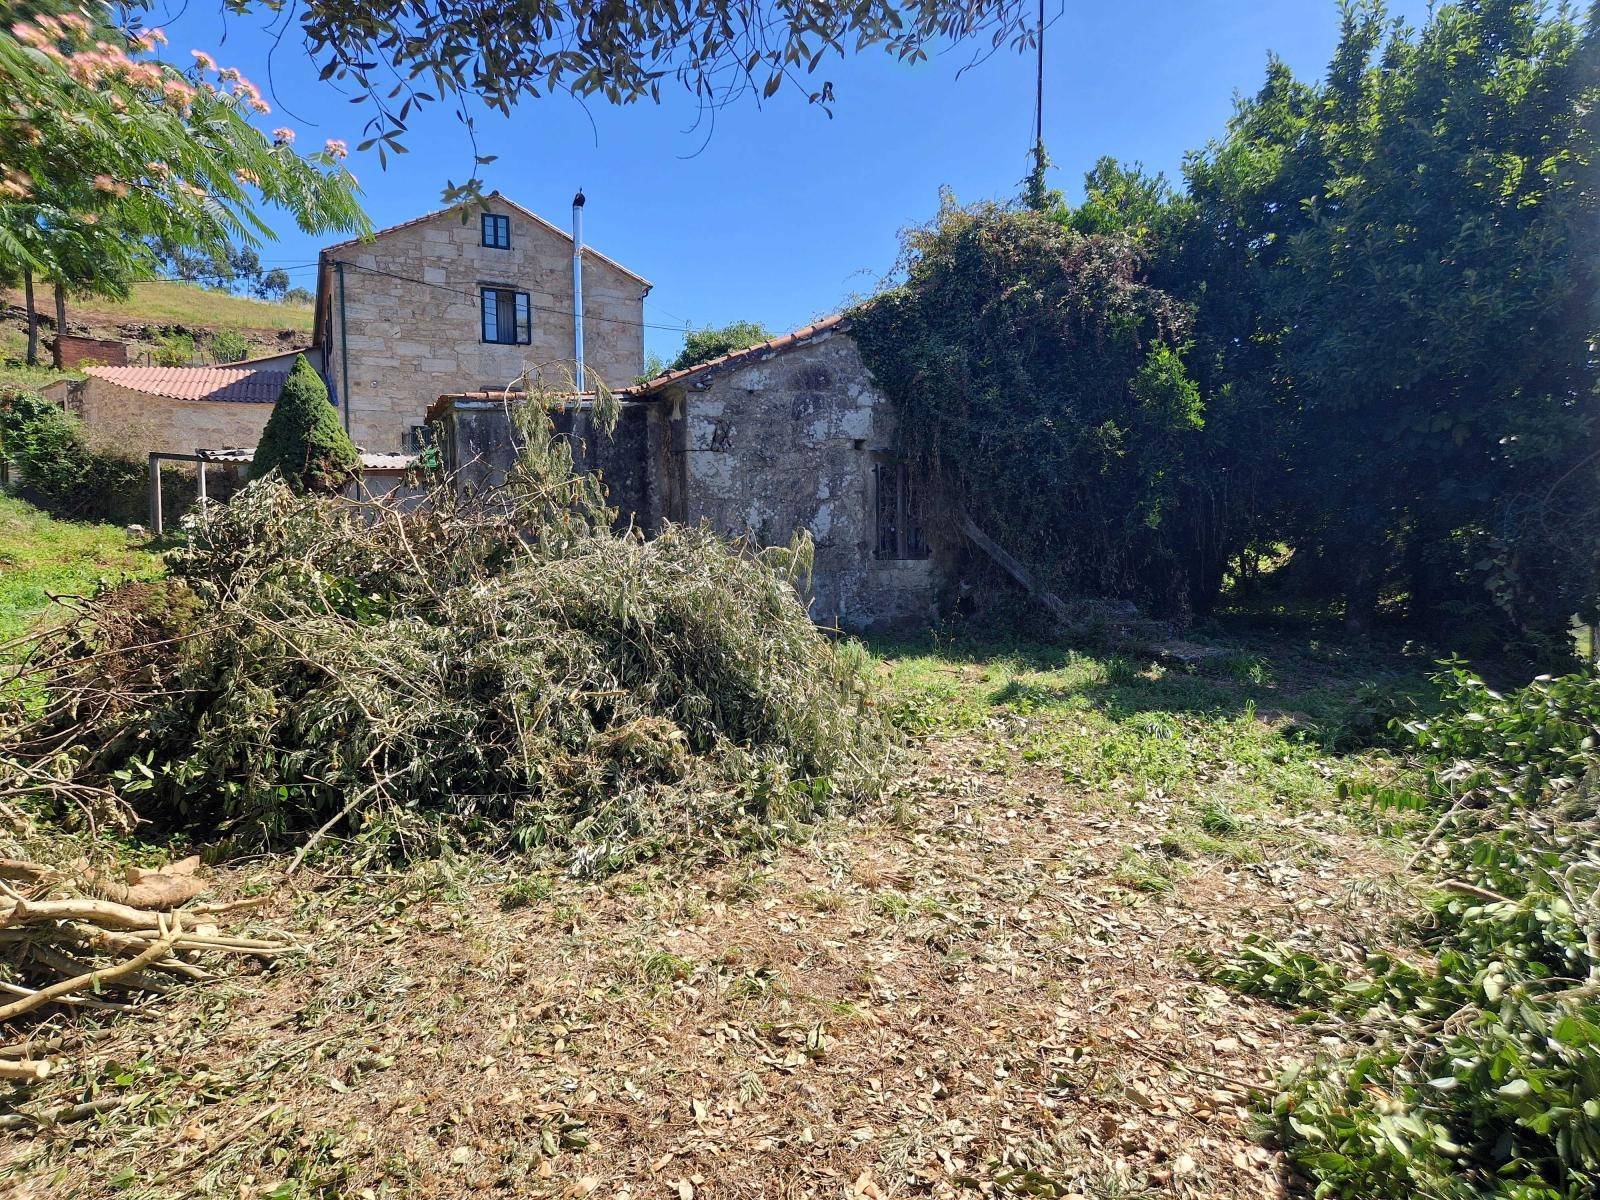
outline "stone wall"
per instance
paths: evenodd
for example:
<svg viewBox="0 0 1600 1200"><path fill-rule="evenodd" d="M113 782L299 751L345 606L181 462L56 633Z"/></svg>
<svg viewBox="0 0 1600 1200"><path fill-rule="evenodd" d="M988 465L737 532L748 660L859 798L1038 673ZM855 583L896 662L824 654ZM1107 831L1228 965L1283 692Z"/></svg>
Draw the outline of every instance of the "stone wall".
<svg viewBox="0 0 1600 1200"><path fill-rule="evenodd" d="M150 452L192 453L197 449L254 448L274 407L268 403L172 399L126 388L91 375L82 380L52 385L50 395L83 421L89 442L97 449L126 452L141 457Z"/></svg>
<svg viewBox="0 0 1600 1200"><path fill-rule="evenodd" d="M928 623L942 578L940 548L929 558L900 560L876 557L874 463L893 447L894 422L890 406L873 385L849 335L834 331L770 356L728 365L700 380L691 377L662 397L671 405L681 472L681 500L674 515L689 522L707 521L724 534L750 537L762 545L786 544L797 530L810 530L816 550L810 601L812 617L821 624L859 630Z"/></svg>
<svg viewBox="0 0 1600 1200"><path fill-rule="evenodd" d="M322 331L330 389L337 405L347 370L340 351L347 348L351 434L361 448L378 452L405 451L412 427L422 425L427 408L443 394L511 387L526 368L558 388L568 386L573 365L572 247L566 236L493 199L487 210L511 217L510 249L482 247L479 209L454 210L330 253L330 259L345 261L343 305L348 327L341 337L339 281L331 266L324 266L328 314ZM584 263L585 358L589 371L614 387L629 384L644 370L643 298L648 285L591 254ZM480 287L503 286L530 295L532 342L526 346L482 342Z"/></svg>
<svg viewBox="0 0 1600 1200"><path fill-rule="evenodd" d="M877 392L848 334L833 332L634 395L613 438L591 437L584 413L557 414L558 430L576 438L578 465L603 473L613 503L646 534L658 531L664 520L708 524L728 537L748 537L760 545L786 545L797 531L810 531L815 545L815 564L807 601L817 623L853 630L925 625L933 618L951 552L929 531L933 554L905 560L877 556L875 464L893 460L894 422L888 402ZM445 465L468 487L492 486L502 480L516 450L504 401L454 396L436 411Z"/></svg>

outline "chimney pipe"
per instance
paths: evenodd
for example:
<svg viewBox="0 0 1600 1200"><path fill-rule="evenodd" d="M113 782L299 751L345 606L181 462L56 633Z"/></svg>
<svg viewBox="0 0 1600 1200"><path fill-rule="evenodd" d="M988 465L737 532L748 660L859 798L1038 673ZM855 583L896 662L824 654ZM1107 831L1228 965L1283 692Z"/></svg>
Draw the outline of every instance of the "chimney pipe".
<svg viewBox="0 0 1600 1200"><path fill-rule="evenodd" d="M574 380L577 392L585 392L584 331L582 279L582 264L583 242L582 219L585 197L581 187L574 197L572 205L574 350L575 362Z"/></svg>

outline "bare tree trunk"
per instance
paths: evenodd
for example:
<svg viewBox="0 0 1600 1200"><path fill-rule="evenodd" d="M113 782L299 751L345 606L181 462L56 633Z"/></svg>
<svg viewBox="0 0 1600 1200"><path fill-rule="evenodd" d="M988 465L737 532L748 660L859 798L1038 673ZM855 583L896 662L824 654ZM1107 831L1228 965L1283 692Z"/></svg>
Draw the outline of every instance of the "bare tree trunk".
<svg viewBox="0 0 1600 1200"><path fill-rule="evenodd" d="M53 347L53 364L56 370L64 370L63 355L63 338L66 332L66 298L64 284L57 280L54 285L54 294L56 318L56 336Z"/></svg>
<svg viewBox="0 0 1600 1200"><path fill-rule="evenodd" d="M27 337L26 354L25 363L30 366L38 366L38 317L33 278L31 270L24 270L23 279Z"/></svg>

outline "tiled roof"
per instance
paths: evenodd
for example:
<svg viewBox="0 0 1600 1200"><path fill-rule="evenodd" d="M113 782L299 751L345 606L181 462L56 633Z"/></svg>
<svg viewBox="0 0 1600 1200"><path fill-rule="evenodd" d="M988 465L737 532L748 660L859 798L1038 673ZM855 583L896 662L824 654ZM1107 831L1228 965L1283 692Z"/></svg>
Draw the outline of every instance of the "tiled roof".
<svg viewBox="0 0 1600 1200"><path fill-rule="evenodd" d="M358 246L366 242L403 229L409 228L468 206L476 206L476 201L469 201L439 209L375 231L368 235L333 244L322 249L321 254L326 257L336 251ZM484 199L499 201L536 223L570 241L571 233L495 190L489 193ZM610 266L645 285L646 289L654 287L650 281L632 270L585 244L584 249L585 255Z"/></svg>
<svg viewBox="0 0 1600 1200"><path fill-rule="evenodd" d="M93 367L86 369L86 374L128 389L173 399L272 404L276 401L289 372L235 366L212 366L206 367Z"/></svg>
<svg viewBox="0 0 1600 1200"><path fill-rule="evenodd" d="M747 348L731 352L695 365L675 371L668 371L618 392L625 397L641 397L673 384L750 360L759 360L804 344L820 336L849 328L846 314L841 313L830 316L810 325Z"/></svg>
<svg viewBox="0 0 1600 1200"><path fill-rule="evenodd" d="M624 402L647 400L661 388L749 361L757 361L806 344L817 338L849 329L848 315L841 313L825 318L805 327L747 348L731 352L684 369L666 372L634 385L616 390L615 395ZM439 417L447 405L459 402L502 402L526 400L527 393L514 390L479 390L444 394L428 408L425 419L431 422ZM593 393L551 393L549 397L551 405L592 403Z"/></svg>
<svg viewBox="0 0 1600 1200"><path fill-rule="evenodd" d="M417 455L375 453L360 451L360 458L363 468L369 470L407 470L417 462ZM201 449L196 452L198 457L210 463L249 463L253 461L255 452L252 448L224 448L220 449Z"/></svg>

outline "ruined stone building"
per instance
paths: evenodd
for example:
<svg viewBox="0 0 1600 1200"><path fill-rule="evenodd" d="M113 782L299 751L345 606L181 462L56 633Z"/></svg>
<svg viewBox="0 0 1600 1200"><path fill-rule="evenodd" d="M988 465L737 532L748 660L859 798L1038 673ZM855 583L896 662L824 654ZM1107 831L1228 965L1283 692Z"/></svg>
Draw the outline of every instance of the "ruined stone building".
<svg viewBox="0 0 1600 1200"><path fill-rule="evenodd" d="M558 428L572 437L578 462L601 472L622 518L649 534L666 521L708 523L720 532L764 545L785 545L796 531L809 530L815 545L815 566L807 599L818 622L854 630L923 623L931 616L946 562L924 530L924 507L912 474L894 455L893 413L862 362L845 317L836 316L763 344L649 380L622 392L623 416L610 437L593 430L580 400L558 416ZM430 414L443 439L446 462L468 483L493 484L515 454L511 409L526 398L513 392L484 390L442 396Z"/></svg>

